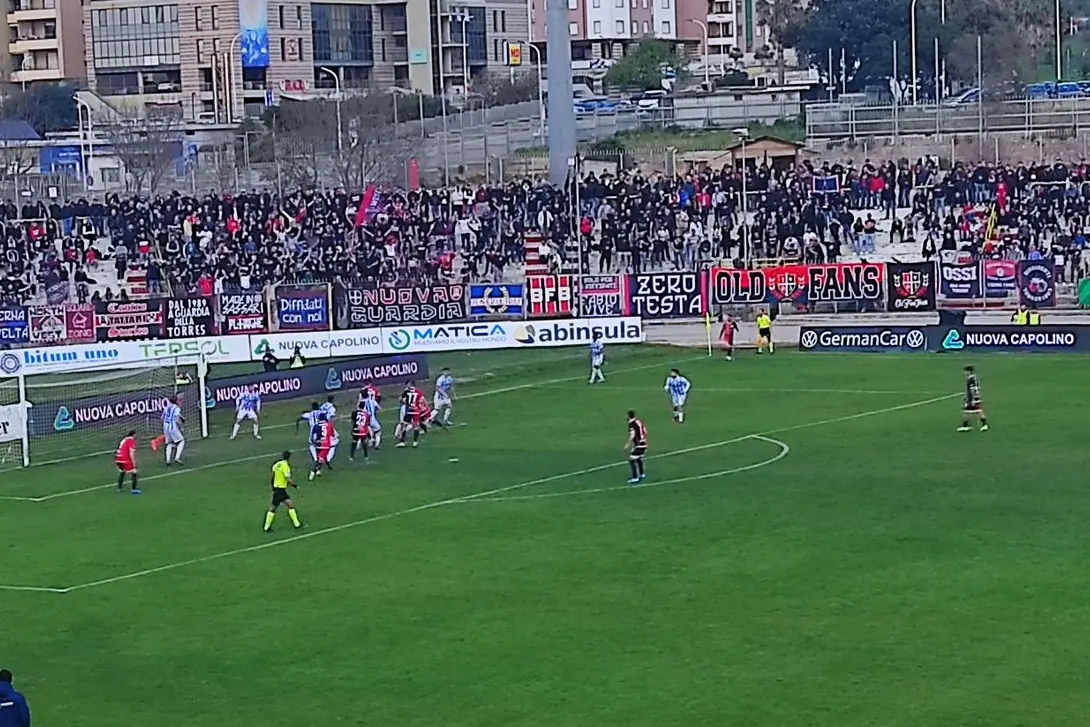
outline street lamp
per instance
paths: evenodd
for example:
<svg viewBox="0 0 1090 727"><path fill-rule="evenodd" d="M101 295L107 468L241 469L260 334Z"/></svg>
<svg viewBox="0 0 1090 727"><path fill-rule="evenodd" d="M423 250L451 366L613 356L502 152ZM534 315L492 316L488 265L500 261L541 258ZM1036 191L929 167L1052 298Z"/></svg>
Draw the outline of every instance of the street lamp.
<svg viewBox="0 0 1090 727"><path fill-rule="evenodd" d="M91 169L90 165L93 157L93 131L90 106L77 95L74 99L77 106L78 127L80 142L81 156L83 156L84 133L86 128L87 152L86 156L82 158L83 176L83 183L85 190L89 186L88 181L91 176ZM86 111L87 124L84 128L84 110Z"/></svg>
<svg viewBox="0 0 1090 727"><path fill-rule="evenodd" d="M1060 0L1055 0L1055 6L1056 56L1056 82L1060 83L1062 79L1062 38L1061 15L1061 7Z"/></svg>
<svg viewBox="0 0 1090 727"><path fill-rule="evenodd" d="M463 91L468 104L468 96L470 84L470 74L468 62L468 47L467 24L472 18L471 14L465 10L461 10L454 16L462 27L461 34L461 38L463 50Z"/></svg>
<svg viewBox="0 0 1090 727"><path fill-rule="evenodd" d="M341 80L339 74L327 67L320 67L319 71L327 74L333 77L335 84L335 97L336 109L337 131L337 148L339 153L343 153L343 137L342 114L342 97ZM395 100L395 110L396 108L396 98Z"/></svg>
<svg viewBox="0 0 1090 727"><path fill-rule="evenodd" d="M530 49L531 63L533 54L536 53L538 58L537 66L538 96L540 116L539 122L541 139L545 138L546 111L544 99L543 70L543 63L540 49L535 46L531 40L526 43Z"/></svg>
<svg viewBox="0 0 1090 727"><path fill-rule="evenodd" d="M747 269L751 258L751 252L752 246L749 237L747 198L746 157L746 143L749 137L749 132L748 128L740 127L731 131L739 137L741 144L741 154L742 158L741 173L741 190L742 200L741 204L742 212L742 230L745 237L743 243L745 246L744 255Z"/></svg>
<svg viewBox="0 0 1090 727"><path fill-rule="evenodd" d="M703 45L704 55L703 59L704 69L704 83L705 91L710 91L709 66L709 58L710 54L709 45L709 30L707 24L701 20L690 18L689 21L697 25L701 28L703 36Z"/></svg>
<svg viewBox="0 0 1090 727"><path fill-rule="evenodd" d="M912 100L913 106L917 104L917 30L916 9L918 0L911 0L910 8L911 50L911 66Z"/></svg>
<svg viewBox="0 0 1090 727"><path fill-rule="evenodd" d="M228 52L229 64L227 70L227 75L226 82L228 93L228 100L226 112L226 120L228 124L232 123L236 95L235 76L235 56L234 47L236 42L240 42L243 33L240 31L233 36L229 44Z"/></svg>

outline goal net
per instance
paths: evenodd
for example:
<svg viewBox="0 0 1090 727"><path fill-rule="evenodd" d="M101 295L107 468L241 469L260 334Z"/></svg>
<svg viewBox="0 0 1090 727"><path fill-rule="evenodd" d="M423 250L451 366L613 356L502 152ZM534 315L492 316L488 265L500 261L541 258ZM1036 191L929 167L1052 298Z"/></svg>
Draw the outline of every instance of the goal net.
<svg viewBox="0 0 1090 727"><path fill-rule="evenodd" d="M0 382L0 413L7 404L21 404L25 412L26 436L20 441L4 441L0 423L0 468L54 463L113 453L120 439L132 430L136 431L141 448L162 433L162 412L172 396L177 395L186 421L185 429L192 438L205 434L201 416L201 382L198 367L169 360L148 368L120 369L115 366L90 367L61 374L28 375Z"/></svg>

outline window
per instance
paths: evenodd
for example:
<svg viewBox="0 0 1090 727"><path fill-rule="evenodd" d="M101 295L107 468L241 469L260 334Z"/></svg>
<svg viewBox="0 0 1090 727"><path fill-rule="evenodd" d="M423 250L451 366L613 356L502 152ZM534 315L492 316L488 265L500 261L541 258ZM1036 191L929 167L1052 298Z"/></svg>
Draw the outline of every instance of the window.
<svg viewBox="0 0 1090 727"><path fill-rule="evenodd" d="M492 14L492 28L493 32L498 32L499 28L498 27L498 11L493 9Z"/></svg>
<svg viewBox="0 0 1090 727"><path fill-rule="evenodd" d="M617 20L616 23L615 30L618 35L623 35L625 31L625 24L623 20Z"/></svg>
<svg viewBox="0 0 1090 727"><path fill-rule="evenodd" d="M631 21L631 33L633 36L638 35L639 31L639 23L636 21Z"/></svg>
<svg viewBox="0 0 1090 727"><path fill-rule="evenodd" d="M170 12L170 5L149 5L145 7L107 9L92 13L90 38L92 62L100 73L116 70L134 70L138 68L148 73L159 73L163 67L180 65L179 28L176 12ZM28 58L42 68L48 68L51 61L48 56ZM33 33L55 34L55 24L45 23L39 31L36 26ZM207 41L198 50L198 61L204 61L208 48Z"/></svg>
<svg viewBox="0 0 1090 727"><path fill-rule="evenodd" d="M500 14L500 32L507 33L506 22L506 11L501 9Z"/></svg>
<svg viewBox="0 0 1090 727"><path fill-rule="evenodd" d="M120 168L116 167L103 167L101 170L104 185L119 184L121 180L121 175Z"/></svg>
<svg viewBox="0 0 1090 727"><path fill-rule="evenodd" d="M661 25L662 30L662 34L669 36L672 32L671 27L671 23L668 21L663 21Z"/></svg>
<svg viewBox="0 0 1090 727"><path fill-rule="evenodd" d="M296 5L296 30L303 30L303 9L301 5Z"/></svg>
<svg viewBox="0 0 1090 727"><path fill-rule="evenodd" d="M218 16L217 7L213 5L210 9L211 17L211 24L213 30L219 29L219 20Z"/></svg>
<svg viewBox="0 0 1090 727"><path fill-rule="evenodd" d="M725 37L730 37L734 36L734 30L732 22L728 22L723 24L724 29L723 33Z"/></svg>
<svg viewBox="0 0 1090 727"><path fill-rule="evenodd" d="M380 41L380 60L385 63L387 59L386 50L386 38L381 38Z"/></svg>
<svg viewBox="0 0 1090 727"><path fill-rule="evenodd" d="M596 35L601 35L602 31L602 26L601 21L593 21L593 33Z"/></svg>
<svg viewBox="0 0 1090 727"><path fill-rule="evenodd" d="M372 7L368 5L317 4L312 5L312 36L314 44L313 58L314 62L335 64L346 63L370 63L374 60ZM397 17L389 17L395 30L403 29L404 19ZM379 19L385 18L380 12Z"/></svg>
<svg viewBox="0 0 1090 727"><path fill-rule="evenodd" d="M650 34L650 30L649 21L643 21L643 34L646 35Z"/></svg>
<svg viewBox="0 0 1090 727"><path fill-rule="evenodd" d="M287 43L286 38L281 37L280 42L280 51L281 61L287 61Z"/></svg>
<svg viewBox="0 0 1090 727"><path fill-rule="evenodd" d="M195 29L199 31L203 30L202 8L198 7L194 7L194 17Z"/></svg>
<svg viewBox="0 0 1090 727"><path fill-rule="evenodd" d="M202 39L197 39L196 44L197 60L198 64L204 63L205 47L205 41Z"/></svg>
<svg viewBox="0 0 1090 727"><path fill-rule="evenodd" d="M280 30L285 30L285 9L283 5L279 5L278 8L278 26Z"/></svg>
<svg viewBox="0 0 1090 727"><path fill-rule="evenodd" d="M578 0L568 0L567 4L568 10L578 10Z"/></svg>
<svg viewBox="0 0 1090 727"><path fill-rule="evenodd" d="M578 23L574 22L570 22L568 26L570 36L579 36L579 27Z"/></svg>
<svg viewBox="0 0 1090 727"><path fill-rule="evenodd" d="M669 10L671 6L671 0L661 0L661 5L662 9Z"/></svg>
<svg viewBox="0 0 1090 727"><path fill-rule="evenodd" d="M213 48L213 52L216 54L221 54L221 49L220 44L221 42L219 38L214 38L212 42Z"/></svg>
<svg viewBox="0 0 1090 727"><path fill-rule="evenodd" d="M600 8L601 6L601 0L592 0L592 7L595 8Z"/></svg>
<svg viewBox="0 0 1090 727"><path fill-rule="evenodd" d="M624 0L615 0L615 7L620 8L624 8L626 4Z"/></svg>

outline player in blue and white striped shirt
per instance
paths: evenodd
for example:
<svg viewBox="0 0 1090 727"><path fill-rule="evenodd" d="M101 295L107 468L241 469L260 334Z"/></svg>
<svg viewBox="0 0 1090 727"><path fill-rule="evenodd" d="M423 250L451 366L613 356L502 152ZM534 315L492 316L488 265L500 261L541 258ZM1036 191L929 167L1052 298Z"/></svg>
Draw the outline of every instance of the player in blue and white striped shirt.
<svg viewBox="0 0 1090 727"><path fill-rule="evenodd" d="M688 379L681 375L678 369L675 368L670 371L665 383L664 390L669 393L673 409L673 420L679 424L684 422L684 408L687 396L691 388L691 384Z"/></svg>
<svg viewBox="0 0 1090 727"><path fill-rule="evenodd" d="M258 385L254 384L248 388L242 391L236 400L236 421L233 427L231 438L233 441L237 436L242 422L248 420L253 422L253 435L255 439L262 439L259 430L259 417L261 406L261 399Z"/></svg>
<svg viewBox="0 0 1090 727"><path fill-rule="evenodd" d="M452 404L454 396L455 380L447 368L443 368L435 383L435 390L433 398L433 408L431 421L441 426L449 426L451 422L452 410Z"/></svg>
<svg viewBox="0 0 1090 727"><path fill-rule="evenodd" d="M589 384L593 384L597 382L604 382L604 376L601 370L604 363L604 345L601 332L595 332L590 348L591 354L591 371Z"/></svg>
<svg viewBox="0 0 1090 727"><path fill-rule="evenodd" d="M179 396L171 396L162 413L163 433L165 441L165 457L167 466L173 463L180 464L185 445L185 438L181 428L185 421L179 403Z"/></svg>
<svg viewBox="0 0 1090 727"><path fill-rule="evenodd" d="M298 424L302 421L307 423L307 437L309 449L313 460L317 462L317 449L314 445L312 439L312 434L321 421L323 416L319 403L316 401L312 403L310 410L302 413L296 423L296 432L298 432Z"/></svg>
<svg viewBox="0 0 1090 727"><path fill-rule="evenodd" d="M378 416L382 408L378 400L377 390L369 386L361 393L359 403L359 408L367 411L370 416L370 422L369 426L373 443L375 449L379 449L381 444L382 431L382 427L379 421Z"/></svg>

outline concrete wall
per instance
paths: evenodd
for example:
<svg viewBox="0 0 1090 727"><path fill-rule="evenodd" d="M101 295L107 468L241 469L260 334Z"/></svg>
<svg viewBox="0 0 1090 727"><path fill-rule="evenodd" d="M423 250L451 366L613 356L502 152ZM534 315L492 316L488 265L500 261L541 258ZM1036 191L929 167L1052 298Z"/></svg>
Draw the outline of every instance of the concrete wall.
<svg viewBox="0 0 1090 727"><path fill-rule="evenodd" d="M970 162L986 161L1008 163L1054 161L1059 158L1070 163L1090 156L1090 131L1077 134L1026 134L1022 133L952 136L918 136L878 137L853 141L842 140L834 141L810 140L804 155L812 160L853 161L858 165L866 159L881 160L906 158L912 161L924 156L935 156L946 166L955 161Z"/></svg>

